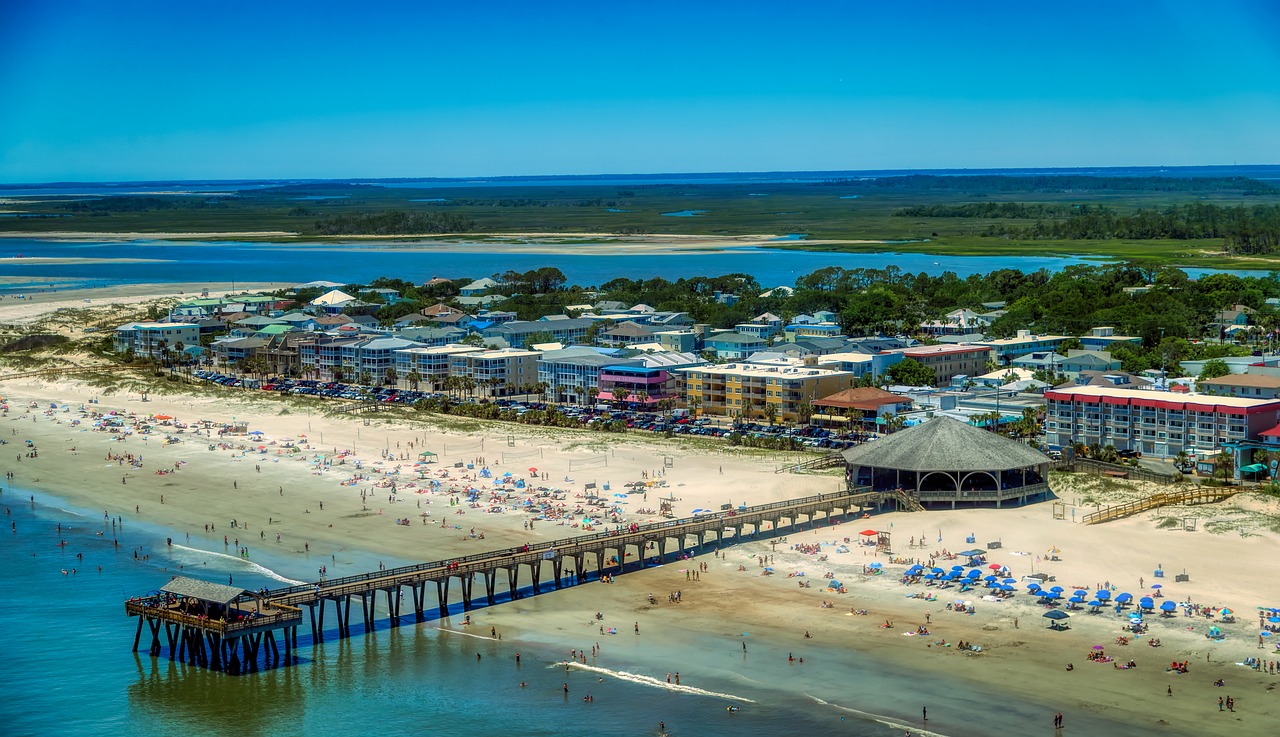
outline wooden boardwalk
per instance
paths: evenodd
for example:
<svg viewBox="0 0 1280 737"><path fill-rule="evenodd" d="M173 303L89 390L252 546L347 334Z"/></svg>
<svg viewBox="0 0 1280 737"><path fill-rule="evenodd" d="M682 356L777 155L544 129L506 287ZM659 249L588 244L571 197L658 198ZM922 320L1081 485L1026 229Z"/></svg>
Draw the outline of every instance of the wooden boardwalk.
<svg viewBox="0 0 1280 737"><path fill-rule="evenodd" d="M1109 507L1085 515L1081 521L1085 524L1098 524L1119 519L1160 507L1179 505L1187 506L1220 502L1239 493L1242 489L1238 487L1211 487L1197 486L1190 489L1157 493L1136 501Z"/></svg>
<svg viewBox="0 0 1280 737"><path fill-rule="evenodd" d="M313 643L325 639L325 610L333 609L339 638L351 636L351 602L358 598L365 632L375 629L377 595L383 594L390 627L401 624L404 587L410 589L413 614L419 622L425 619L428 583L434 583L439 614L445 617L449 613L451 584L456 581L462 611L588 582L605 574L615 575L642 569L646 563L665 563L669 554L678 554L713 541L716 545L800 530L881 505L896 503L893 495L856 487L837 492L706 514L540 543L537 547L526 546L489 551L466 556L331 579L270 591L264 604L270 611L284 611L296 618L285 627L286 648L296 650L297 627L303 623L300 609L308 610ZM126 603L126 611L133 616L140 615L136 604ZM500 589L498 573L505 573L505 587ZM482 582L483 592L473 591L477 578ZM529 579L526 587L520 583L522 573Z"/></svg>

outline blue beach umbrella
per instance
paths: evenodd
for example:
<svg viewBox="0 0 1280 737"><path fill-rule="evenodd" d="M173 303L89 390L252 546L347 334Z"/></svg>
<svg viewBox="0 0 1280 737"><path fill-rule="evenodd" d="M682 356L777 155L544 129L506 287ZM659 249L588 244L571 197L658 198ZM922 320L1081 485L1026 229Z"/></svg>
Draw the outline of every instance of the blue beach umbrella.
<svg viewBox="0 0 1280 737"><path fill-rule="evenodd" d="M1280 616L1272 616L1267 618L1268 623L1280 623Z"/></svg>
<svg viewBox="0 0 1280 737"><path fill-rule="evenodd" d="M998 582L999 580L997 576L993 575L988 575L982 579L987 582Z"/></svg>
<svg viewBox="0 0 1280 737"><path fill-rule="evenodd" d="M1142 608L1146 609L1150 609L1154 607L1154 602L1152 598L1148 597L1144 597L1139 600L1139 604Z"/></svg>
<svg viewBox="0 0 1280 737"><path fill-rule="evenodd" d="M1085 590L1073 590L1073 597L1087 597L1089 593Z"/></svg>
<svg viewBox="0 0 1280 737"><path fill-rule="evenodd" d="M1165 612L1171 613L1176 611L1177 606L1175 602L1170 601L1166 601L1161 604L1160 609Z"/></svg>
<svg viewBox="0 0 1280 737"><path fill-rule="evenodd" d="M1002 583L1011 585L1017 583L1017 580L1013 578L1004 578L1003 580L1002 578Z"/></svg>
<svg viewBox="0 0 1280 737"><path fill-rule="evenodd" d="M1085 603L1085 597L1081 596L1074 596L1069 599L1070 602L1075 603Z"/></svg>
<svg viewBox="0 0 1280 737"><path fill-rule="evenodd" d="M945 570L939 567L935 567L930 569L931 573L937 574L941 574L945 573Z"/></svg>
<svg viewBox="0 0 1280 737"><path fill-rule="evenodd" d="M883 564L879 562L872 562L868 567L872 569L881 569L883 566Z"/></svg>
<svg viewBox="0 0 1280 737"><path fill-rule="evenodd" d="M1052 587L1048 590L1058 593L1060 593L1064 591L1064 587L1056 585Z"/></svg>
<svg viewBox="0 0 1280 737"><path fill-rule="evenodd" d="M1098 607L1102 606L1102 602L1095 599L1088 602L1087 605L1091 607Z"/></svg>
<svg viewBox="0 0 1280 737"><path fill-rule="evenodd" d="M981 577L981 570L977 569L971 569L966 575L967 578L972 579L977 579Z"/></svg>
<svg viewBox="0 0 1280 737"><path fill-rule="evenodd" d="M931 574L926 574L923 578L930 581L935 580L939 577L935 574L929 573Z"/></svg>
<svg viewBox="0 0 1280 737"><path fill-rule="evenodd" d="M1095 594L1096 598L1104 602L1111 599L1111 591L1104 589L1096 592Z"/></svg>

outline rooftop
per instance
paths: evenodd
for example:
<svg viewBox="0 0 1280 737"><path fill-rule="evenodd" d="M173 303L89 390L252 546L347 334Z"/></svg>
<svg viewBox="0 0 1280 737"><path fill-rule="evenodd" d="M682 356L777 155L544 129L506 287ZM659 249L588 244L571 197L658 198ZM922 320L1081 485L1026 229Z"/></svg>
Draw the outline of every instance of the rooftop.
<svg viewBox="0 0 1280 737"><path fill-rule="evenodd" d="M847 450L841 453L850 466L868 466L921 472L932 471L997 471L1030 467L1048 463L1046 456L1024 444L946 416L942 416Z"/></svg>

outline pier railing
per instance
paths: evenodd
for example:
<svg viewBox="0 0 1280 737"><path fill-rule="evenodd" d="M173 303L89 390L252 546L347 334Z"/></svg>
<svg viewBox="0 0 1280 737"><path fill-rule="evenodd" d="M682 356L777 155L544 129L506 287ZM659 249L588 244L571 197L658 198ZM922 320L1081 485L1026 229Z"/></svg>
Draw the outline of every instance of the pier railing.
<svg viewBox="0 0 1280 737"><path fill-rule="evenodd" d="M623 545L641 542L662 534L682 530L692 535L700 530L721 529L728 524L755 524L779 512L790 510L794 514L806 514L828 505L864 505L876 501L882 495L863 487L795 499L724 510L683 518L639 525L634 529L610 530L539 543L536 548L520 546L330 579L270 591L272 601L320 598L370 591L376 581L381 586L394 581L425 580L447 574L456 575L491 569L496 562L506 565L536 564L548 554L558 555L596 549L599 543L618 542Z"/></svg>
<svg viewBox="0 0 1280 737"><path fill-rule="evenodd" d="M1240 492L1239 488L1197 486L1191 489L1171 492L1160 492L1141 499L1123 504L1110 506L1085 515L1081 521L1085 524L1097 524L1119 519L1160 507L1176 505L1193 505L1219 502L1231 497Z"/></svg>

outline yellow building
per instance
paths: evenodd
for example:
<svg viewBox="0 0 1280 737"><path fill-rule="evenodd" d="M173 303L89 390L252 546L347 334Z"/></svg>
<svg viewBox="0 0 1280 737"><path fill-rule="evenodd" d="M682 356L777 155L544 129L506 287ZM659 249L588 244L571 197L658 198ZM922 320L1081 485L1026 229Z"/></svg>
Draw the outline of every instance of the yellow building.
<svg viewBox="0 0 1280 737"><path fill-rule="evenodd" d="M685 376L685 406L694 407L703 415L762 419L768 417L768 406L775 407L777 421L794 422L799 419L801 406L854 385L858 377L852 372L800 365L763 365L739 363L735 364L700 366L676 370Z"/></svg>

